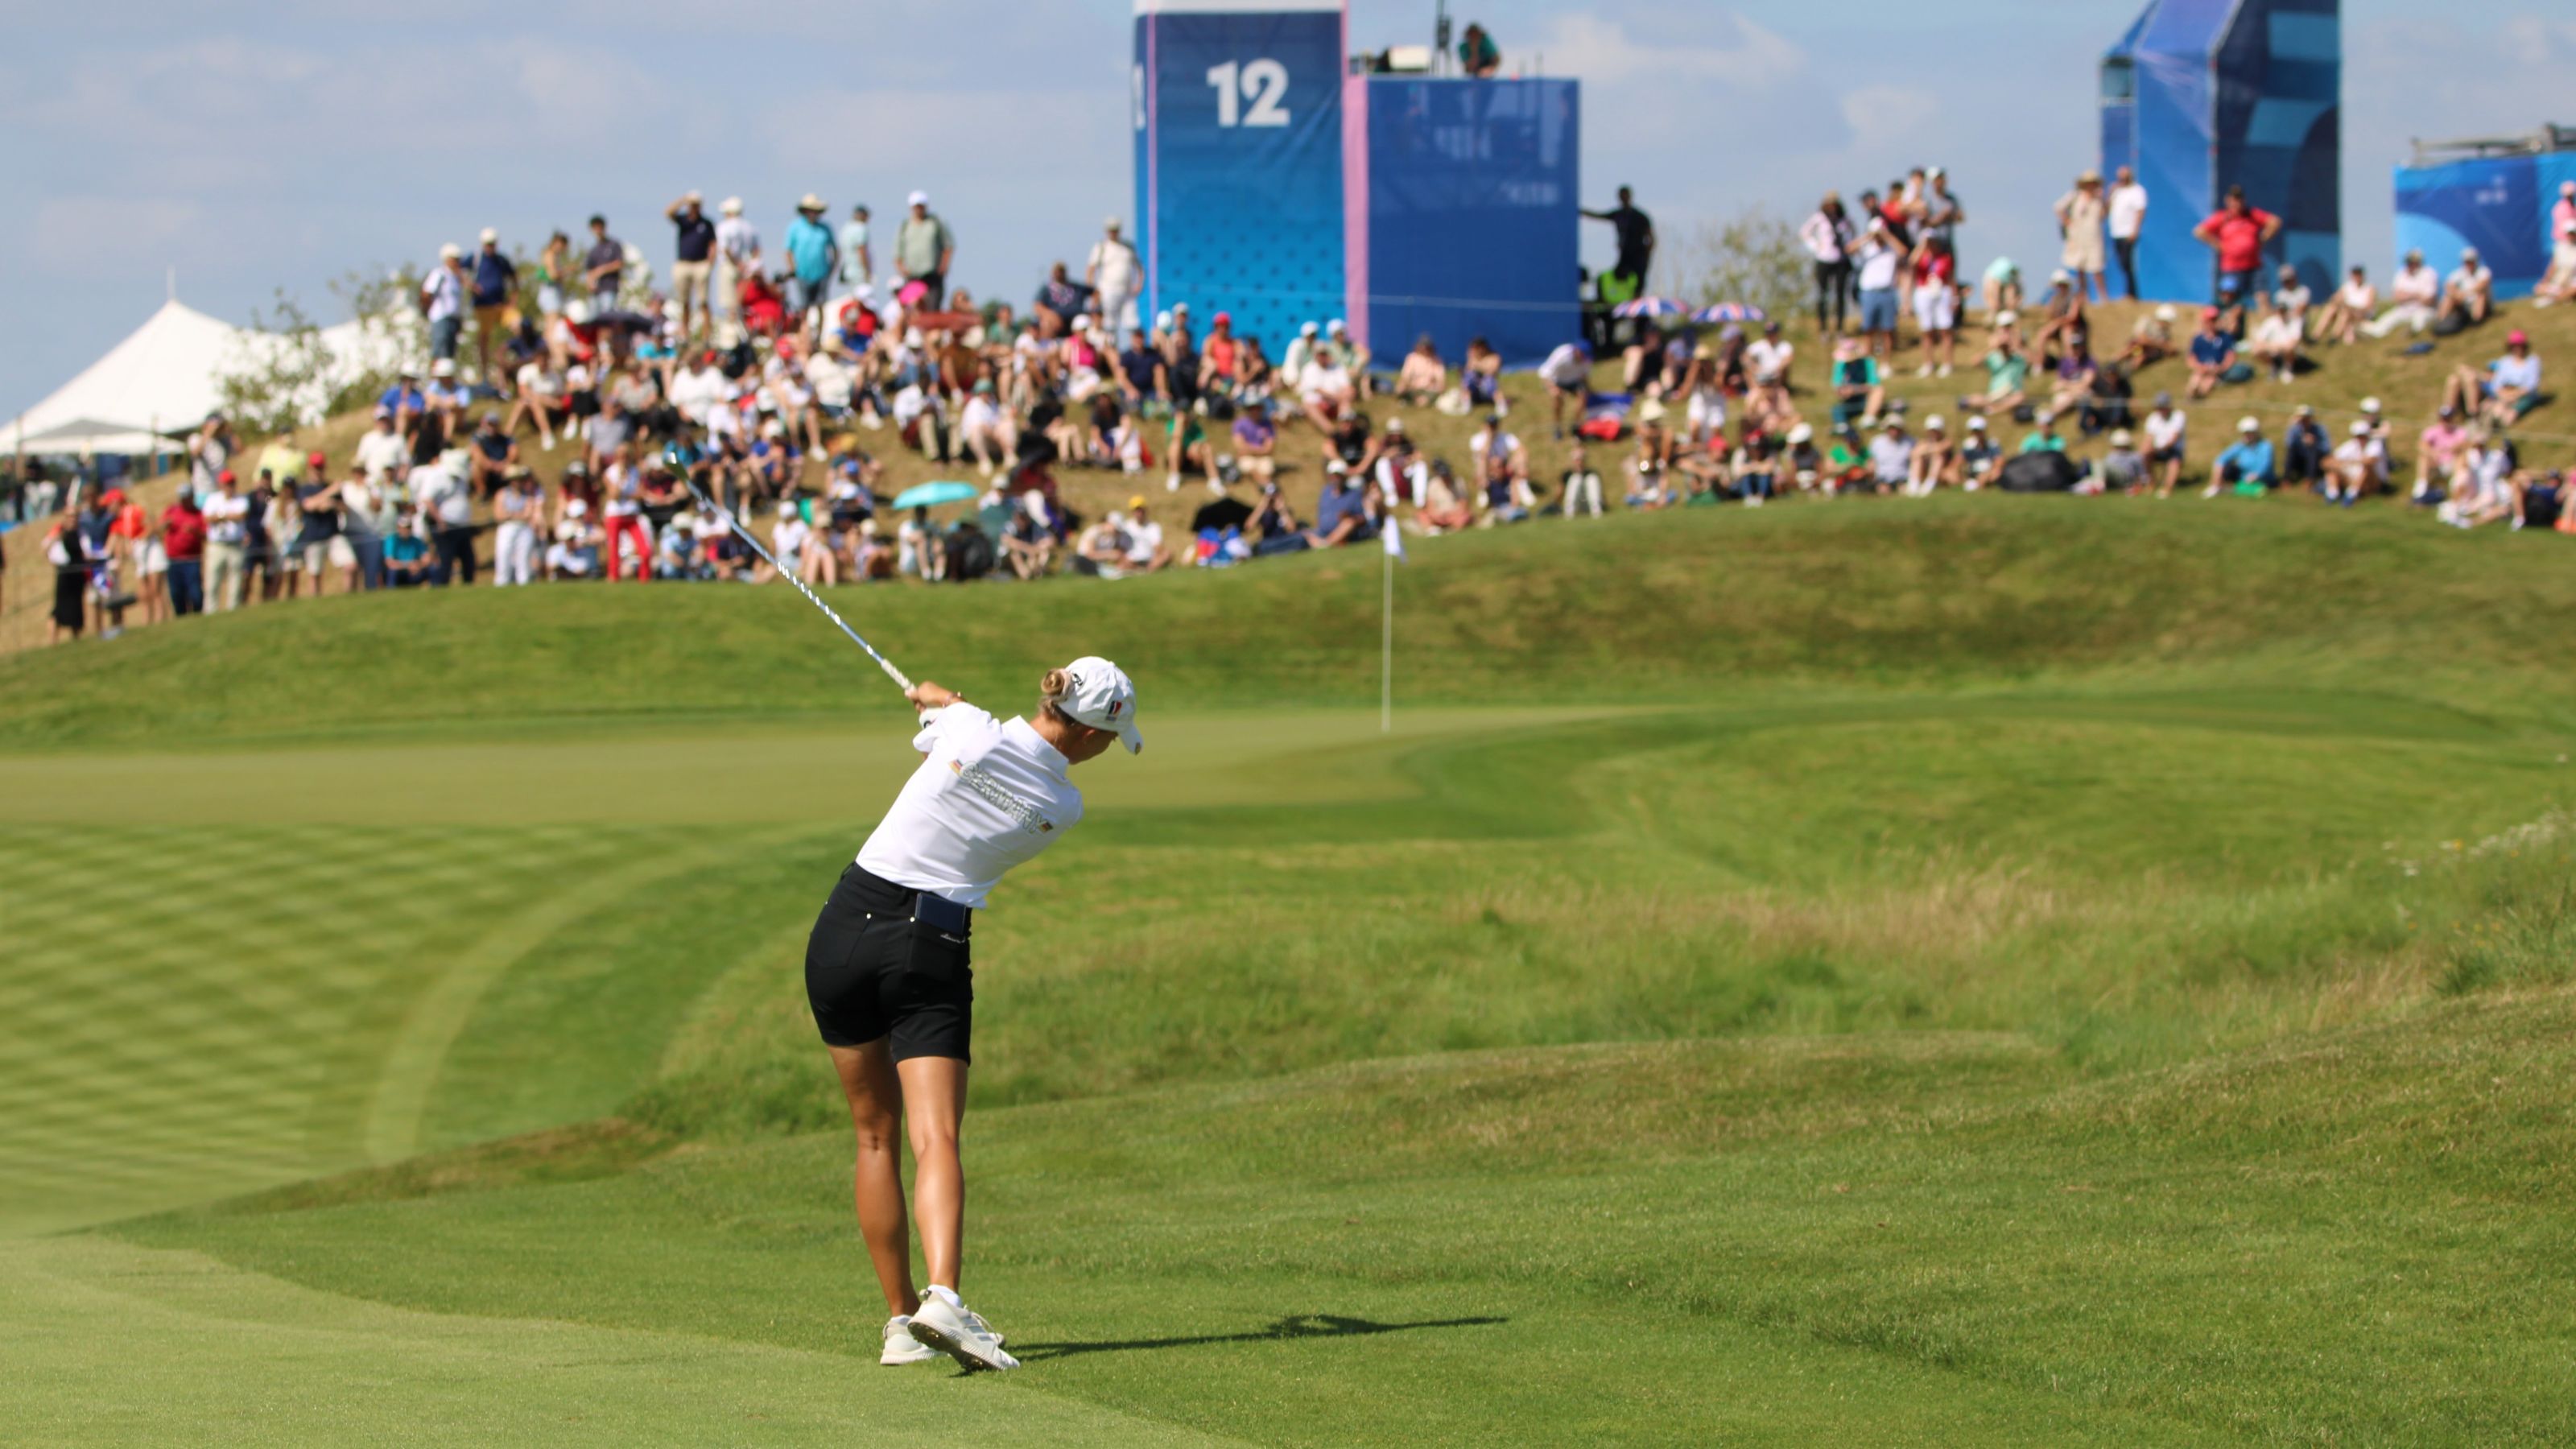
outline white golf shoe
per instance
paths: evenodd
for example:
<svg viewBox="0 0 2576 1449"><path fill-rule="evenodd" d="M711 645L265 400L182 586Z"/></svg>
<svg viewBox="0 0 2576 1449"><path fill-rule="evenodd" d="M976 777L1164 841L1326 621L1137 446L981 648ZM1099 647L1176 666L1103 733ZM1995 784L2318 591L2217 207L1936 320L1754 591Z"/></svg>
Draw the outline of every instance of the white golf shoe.
<svg viewBox="0 0 2576 1449"><path fill-rule="evenodd" d="M931 1361L941 1357L940 1351L914 1338L909 1331L911 1316L899 1315L889 1319L884 1328L880 1365L895 1366Z"/></svg>
<svg viewBox="0 0 2576 1449"><path fill-rule="evenodd" d="M953 1306L937 1294L924 1294L921 1307L909 1322L909 1333L920 1344L949 1355L967 1370L1007 1370L1019 1367L1018 1360L1003 1350L1003 1335L991 1328L978 1314L960 1304Z"/></svg>

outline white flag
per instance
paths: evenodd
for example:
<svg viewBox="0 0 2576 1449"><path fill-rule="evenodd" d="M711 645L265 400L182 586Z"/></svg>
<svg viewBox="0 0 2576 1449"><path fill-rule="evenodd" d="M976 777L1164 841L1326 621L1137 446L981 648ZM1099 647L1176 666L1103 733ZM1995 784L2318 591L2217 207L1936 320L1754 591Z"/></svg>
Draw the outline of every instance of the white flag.
<svg viewBox="0 0 2576 1449"><path fill-rule="evenodd" d="M1406 551L1402 540L1400 526L1390 510L1381 531L1381 537L1385 551L1393 560L1402 561L1406 559Z"/></svg>

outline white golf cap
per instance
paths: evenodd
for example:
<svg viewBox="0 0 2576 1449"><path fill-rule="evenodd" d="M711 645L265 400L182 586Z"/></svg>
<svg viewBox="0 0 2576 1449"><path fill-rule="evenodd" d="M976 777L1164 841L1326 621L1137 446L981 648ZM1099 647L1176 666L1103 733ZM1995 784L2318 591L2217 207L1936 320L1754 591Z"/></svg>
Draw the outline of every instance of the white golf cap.
<svg viewBox="0 0 2576 1449"><path fill-rule="evenodd" d="M1327 325L1327 331L1334 335L1338 336L1347 331L1346 323L1343 319L1334 318Z"/></svg>
<svg viewBox="0 0 2576 1449"><path fill-rule="evenodd" d="M2255 417L2249 415L2241 418L2238 424L2238 431L2243 432L2250 432L2259 431L2260 423Z"/></svg>
<svg viewBox="0 0 2576 1449"><path fill-rule="evenodd" d="M729 216L742 214L744 206L743 200L737 196L726 198L721 204L720 211Z"/></svg>
<svg viewBox="0 0 2576 1449"><path fill-rule="evenodd" d="M2372 431L2371 426L2367 421L2355 420L2350 427L2350 433L2355 436L2366 436Z"/></svg>
<svg viewBox="0 0 2576 1449"><path fill-rule="evenodd" d="M926 206L930 200L929 194L922 190L915 190L909 193L907 200L907 205L918 206Z"/></svg>
<svg viewBox="0 0 2576 1449"><path fill-rule="evenodd" d="M453 243L446 243L441 246L439 253L442 260L453 260L461 258L462 252L460 247Z"/></svg>
<svg viewBox="0 0 2576 1449"><path fill-rule="evenodd" d="M480 241L484 244L492 244L497 242L499 234L495 228L485 227L480 232Z"/></svg>
<svg viewBox="0 0 2576 1449"><path fill-rule="evenodd" d="M1314 321L1306 321L1301 325L1300 335L1311 338L1319 334L1320 329Z"/></svg>
<svg viewBox="0 0 2576 1449"><path fill-rule="evenodd" d="M2361 410L2366 413L2376 414L2380 411L2382 405L2379 399L2373 396L2363 398L2360 404Z"/></svg>
<svg viewBox="0 0 2576 1449"><path fill-rule="evenodd" d="M1937 414L1929 416L1925 421L1924 426L1928 431L1946 431L1946 426L1944 416Z"/></svg>
<svg viewBox="0 0 2576 1449"><path fill-rule="evenodd" d="M1987 430L1987 419L1981 415L1970 415L1967 424L1968 430L1981 432Z"/></svg>
<svg viewBox="0 0 2576 1449"><path fill-rule="evenodd" d="M1097 656L1083 656L1066 666L1067 688L1059 707L1074 720L1090 727L1116 733L1131 754L1141 752L1141 737L1136 724L1136 694L1131 679L1113 663Z"/></svg>

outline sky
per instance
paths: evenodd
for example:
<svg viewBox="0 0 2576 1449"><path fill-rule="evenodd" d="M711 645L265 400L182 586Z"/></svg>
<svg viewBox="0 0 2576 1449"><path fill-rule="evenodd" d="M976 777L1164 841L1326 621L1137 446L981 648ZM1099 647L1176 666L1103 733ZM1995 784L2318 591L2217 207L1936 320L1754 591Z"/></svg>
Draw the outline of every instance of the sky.
<svg viewBox="0 0 2576 1449"><path fill-rule="evenodd" d="M330 280L420 261L490 225L529 249L595 211L666 263L670 233L658 214L684 190L740 195L774 241L802 192L892 215L908 189L926 187L959 236L959 280L983 295L1024 296L1055 257L1080 257L1105 214L1133 210L1126 109L1129 0L779 0L747 8L659 0L451 1L435 6L272 0L254 8L161 0L0 1L0 193L15 197L16 224L0 231L0 419L34 403L151 315L174 268L182 301L240 324L282 289L324 322L335 321ZM2056 249L2048 205L2095 155L2095 63L2136 12L2138 0L1769 0L1731 5L1703 0L1457 0L1456 15L1488 24L1507 65L1584 81L1583 169L1590 206L1628 180L1668 243L1757 205L1795 222L1826 187L1852 192L1919 164L1947 164L1970 213L1962 253L2049 259ZM2345 0L2345 255L2385 269L2392 238L2389 173L2413 138L2526 131L2549 119L2576 60L2576 16L2562 0L2483 0L2475 6ZM1431 0L1351 0L1353 49L1428 40ZM1608 262L1608 227L1586 224L1586 261Z"/></svg>

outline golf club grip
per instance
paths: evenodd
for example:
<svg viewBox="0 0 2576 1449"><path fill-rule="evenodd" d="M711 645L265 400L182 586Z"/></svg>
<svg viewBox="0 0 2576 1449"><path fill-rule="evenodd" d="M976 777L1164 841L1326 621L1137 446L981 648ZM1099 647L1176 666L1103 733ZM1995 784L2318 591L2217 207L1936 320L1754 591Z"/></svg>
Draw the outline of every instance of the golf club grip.
<svg viewBox="0 0 2576 1449"><path fill-rule="evenodd" d="M722 517L731 531L866 653L907 696L913 688L912 682L888 659L872 646L834 610L793 573L785 569L728 508L714 502L692 480L683 476L684 485L700 506Z"/></svg>

